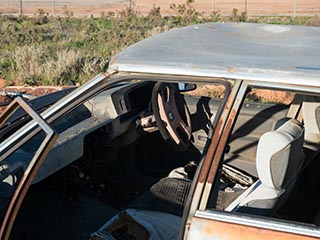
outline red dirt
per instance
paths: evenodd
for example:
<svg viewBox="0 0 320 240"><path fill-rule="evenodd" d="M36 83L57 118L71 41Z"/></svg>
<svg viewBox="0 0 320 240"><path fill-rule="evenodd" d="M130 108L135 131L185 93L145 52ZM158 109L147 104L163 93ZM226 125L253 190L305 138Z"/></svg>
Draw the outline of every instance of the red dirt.
<svg viewBox="0 0 320 240"><path fill-rule="evenodd" d="M217 12L223 15L230 15L234 8L238 9L239 13L247 10L248 15L293 15L294 11L294 0L196 0L192 5L197 10L206 14L209 14L213 11ZM187 1L183 0L162 0L161 2L156 0L136 0L135 4L137 11L143 14L147 13L154 5L160 6L161 14L171 14L173 13L169 6L173 3L178 4L183 4ZM313 15L320 14L320 0L307 0L301 1L297 0L296 11L297 15Z"/></svg>
<svg viewBox="0 0 320 240"><path fill-rule="evenodd" d="M0 94L6 92L15 92L31 94L31 95L38 96L44 95L57 91L67 88L68 88L68 86L58 87L47 86L35 87L24 87L16 86L8 87L4 87L4 80L2 79L0 79ZM11 99L9 97L0 95L0 103L5 104L7 103L8 105L11 101ZM4 107L0 107L0 115L6 107L5 105Z"/></svg>
<svg viewBox="0 0 320 240"><path fill-rule="evenodd" d="M247 11L248 15L293 15L294 11L294 1L296 1L296 11L297 15L320 15L320 0L235 0L195 0L192 6L199 11L209 15L213 10L223 15L231 15L232 9L236 8L239 12ZM109 0L107 4L106 1L98 1L96 0L94 4L89 1L75 2L69 1L65 5L56 0L55 13L59 15L64 15L67 11L77 16L88 16L93 15L98 16L104 13L113 12L118 13L129 7L131 1L127 0ZM170 9L170 4L185 4L186 0L164 0L160 1L156 0L132 0L134 9L140 14L146 15L155 6L159 6L161 9L161 14L166 15L177 14ZM52 6L46 2L37 1L36 4L29 1L23 4L23 13L30 15L36 14L39 9L43 9L47 13L52 14ZM19 14L19 6L16 1L7 0L0 7L0 13L4 13Z"/></svg>
<svg viewBox="0 0 320 240"><path fill-rule="evenodd" d="M294 95L292 93L283 91L267 90L254 89L248 94L247 98L251 100L257 102L283 103L287 105L291 103L293 99ZM201 85L203 86L198 86L196 90L190 93L193 95L198 96L220 97L223 97L224 87L220 86L208 85Z"/></svg>
<svg viewBox="0 0 320 240"><path fill-rule="evenodd" d="M1 78L0 79L0 89L4 87L5 85L5 80Z"/></svg>
<svg viewBox="0 0 320 240"><path fill-rule="evenodd" d="M251 98L258 101L261 100L268 102L278 103L282 103L287 105L291 103L293 99L294 95L291 93L282 91L268 90L253 89L248 95Z"/></svg>

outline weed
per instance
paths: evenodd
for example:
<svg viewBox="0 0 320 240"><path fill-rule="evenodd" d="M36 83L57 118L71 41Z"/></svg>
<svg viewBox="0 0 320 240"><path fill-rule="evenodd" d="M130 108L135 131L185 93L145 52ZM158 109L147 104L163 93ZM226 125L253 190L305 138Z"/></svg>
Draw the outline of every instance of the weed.
<svg viewBox="0 0 320 240"><path fill-rule="evenodd" d="M307 18L306 25L313 26L318 26L319 28L320 24L320 18L317 14L316 16L312 17L308 19Z"/></svg>
<svg viewBox="0 0 320 240"><path fill-rule="evenodd" d="M217 12L215 11L211 13L209 17L210 21L213 22L217 22L221 21L221 15Z"/></svg>
<svg viewBox="0 0 320 240"><path fill-rule="evenodd" d="M241 12L239 16L238 9L235 9L235 7L232 11L231 15L229 20L233 22L246 22L247 18L247 13L245 12Z"/></svg>
<svg viewBox="0 0 320 240"><path fill-rule="evenodd" d="M148 14L148 18L161 18L160 7L157 7L154 3L153 7Z"/></svg>
<svg viewBox="0 0 320 240"><path fill-rule="evenodd" d="M239 21L265 23L298 24L320 26L320 16L310 17L247 17L246 13L239 13L236 8L229 17L223 17L218 12L214 12L208 17L201 15L193 6L193 0L187 0L185 4L171 5L171 9L177 15L161 17L160 8L155 5L147 17L138 15L128 8L120 13L117 19L114 12L108 12L99 18L74 18L69 10L65 6L64 11L65 17L50 17L40 8L37 15L32 18L0 15L0 78L6 79L6 84L53 85L63 85L71 81L83 83L101 71L105 71L110 58L124 48L142 39L168 30L172 28L200 23L223 21Z"/></svg>

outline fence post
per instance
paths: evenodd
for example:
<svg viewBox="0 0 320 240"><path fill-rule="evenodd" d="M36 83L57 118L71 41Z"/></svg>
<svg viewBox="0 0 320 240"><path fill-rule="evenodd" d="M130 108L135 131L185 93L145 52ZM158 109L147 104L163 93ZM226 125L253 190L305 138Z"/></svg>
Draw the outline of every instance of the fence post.
<svg viewBox="0 0 320 240"><path fill-rule="evenodd" d="M52 16L55 16L55 0L52 0Z"/></svg>
<svg viewBox="0 0 320 240"><path fill-rule="evenodd" d="M294 17L296 17L296 11L297 11L296 7L297 3L296 0L293 0L294 10Z"/></svg>
<svg viewBox="0 0 320 240"><path fill-rule="evenodd" d="M215 4L214 0L212 0L212 12L216 11L215 10L215 8L214 4Z"/></svg>
<svg viewBox="0 0 320 240"><path fill-rule="evenodd" d="M23 10L22 7L23 9L22 4L22 0L20 0L19 4L20 6L20 16L24 15L23 14Z"/></svg>

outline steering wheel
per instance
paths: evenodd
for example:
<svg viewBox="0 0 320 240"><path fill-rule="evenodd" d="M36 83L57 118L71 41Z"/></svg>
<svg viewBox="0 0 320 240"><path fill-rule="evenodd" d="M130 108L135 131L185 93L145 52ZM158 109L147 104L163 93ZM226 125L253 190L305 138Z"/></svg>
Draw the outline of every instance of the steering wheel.
<svg viewBox="0 0 320 240"><path fill-rule="evenodd" d="M159 82L154 85L152 96L152 106L156 122L159 130L164 140L171 142L176 150L183 151L189 147L192 134L191 122L190 115L188 108L183 96L179 91L175 84L167 83L163 82Z"/></svg>

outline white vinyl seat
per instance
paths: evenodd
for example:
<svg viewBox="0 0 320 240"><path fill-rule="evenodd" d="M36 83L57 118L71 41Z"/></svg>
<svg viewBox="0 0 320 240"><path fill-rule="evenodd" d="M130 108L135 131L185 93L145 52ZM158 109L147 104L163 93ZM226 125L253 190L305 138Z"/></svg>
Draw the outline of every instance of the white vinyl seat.
<svg viewBox="0 0 320 240"><path fill-rule="evenodd" d="M311 96L304 96L303 99L302 108L302 112L303 120L305 128L305 135L304 146L306 157L306 161L305 166L306 166L315 159L320 152L320 99L319 97Z"/></svg>
<svg viewBox="0 0 320 240"><path fill-rule="evenodd" d="M231 203L225 210L228 211L237 211L262 215L267 215L279 208L287 198L293 187L297 176L304 160L303 146L304 138L304 127L300 122L294 119L289 119L277 129L262 135L258 143L256 158L256 165L259 179L254 183Z"/></svg>

